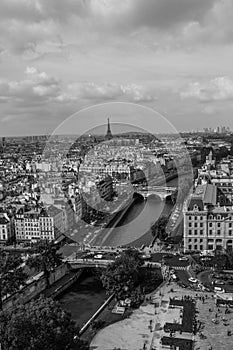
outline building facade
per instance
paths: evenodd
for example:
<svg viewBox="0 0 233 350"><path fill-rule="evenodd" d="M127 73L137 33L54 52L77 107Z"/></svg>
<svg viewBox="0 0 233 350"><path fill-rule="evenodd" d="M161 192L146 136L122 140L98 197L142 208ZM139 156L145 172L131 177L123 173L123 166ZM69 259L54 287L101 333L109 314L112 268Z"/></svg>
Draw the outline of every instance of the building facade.
<svg viewBox="0 0 233 350"><path fill-rule="evenodd" d="M111 177L109 176L105 176L104 178L98 181L97 180L96 186L99 192L100 197L105 200L108 201L110 201L113 197L114 193L113 186L113 181Z"/></svg>
<svg viewBox="0 0 233 350"><path fill-rule="evenodd" d="M184 213L184 251L203 251L207 250L211 251L217 249L233 249L233 208L228 206L220 206L219 202L217 202L218 194L218 190L216 186L209 184L197 186L196 190L188 199L184 206L183 215Z"/></svg>
<svg viewBox="0 0 233 350"><path fill-rule="evenodd" d="M14 228L16 240L18 242L22 242L26 241L35 242L39 240L46 240L51 241L64 232L64 226L65 224L63 211L53 206L49 206L46 210L44 209L37 211L32 210L28 212L16 214L14 221Z"/></svg>
<svg viewBox="0 0 233 350"><path fill-rule="evenodd" d="M7 242L12 236L11 224L10 220L6 214L4 214L0 216L0 241L3 242Z"/></svg>

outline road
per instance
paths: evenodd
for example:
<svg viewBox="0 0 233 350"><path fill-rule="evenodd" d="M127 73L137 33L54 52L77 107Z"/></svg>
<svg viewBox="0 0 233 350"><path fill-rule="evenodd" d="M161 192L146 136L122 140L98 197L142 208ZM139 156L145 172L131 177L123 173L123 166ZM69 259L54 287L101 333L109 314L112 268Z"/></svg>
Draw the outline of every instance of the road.
<svg viewBox="0 0 233 350"><path fill-rule="evenodd" d="M191 285L188 279L190 276L186 268L190 265L190 258L186 257L187 260L180 260L181 256L168 253L152 253L150 258L145 261L151 262L155 262L162 263L167 266L176 271L176 274L180 281L187 285ZM103 259L106 260L115 260L117 256L121 253L121 249L115 249L106 252L106 251L100 249L99 251L84 251L78 250L78 247L72 246L64 246L61 250L63 256L67 258L67 257L72 255L73 258L80 259L86 259L90 260L99 255L99 260Z"/></svg>

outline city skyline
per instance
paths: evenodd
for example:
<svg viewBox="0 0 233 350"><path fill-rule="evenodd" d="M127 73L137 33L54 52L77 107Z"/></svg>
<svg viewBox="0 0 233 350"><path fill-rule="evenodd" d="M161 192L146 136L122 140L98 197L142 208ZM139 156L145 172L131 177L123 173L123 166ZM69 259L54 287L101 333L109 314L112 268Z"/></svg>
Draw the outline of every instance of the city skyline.
<svg viewBox="0 0 233 350"><path fill-rule="evenodd" d="M135 1L95 0L58 2L39 0L35 2L23 1L19 2L2 0L1 5L1 28L0 59L1 63L0 100L1 104L0 127L2 136L17 135L32 135L52 133L66 118L84 108L108 102L126 102L140 104L161 114L179 131L197 130L218 125L228 125L232 130L233 122L231 117L233 110L233 74L232 61L233 51L231 43L232 29L231 15L233 8L233 3L229 0L222 1L218 0L177 0ZM98 125L102 123L102 117L97 115L91 119ZM138 125L138 120L131 118L131 123ZM154 121L149 121L147 126L150 130Z"/></svg>

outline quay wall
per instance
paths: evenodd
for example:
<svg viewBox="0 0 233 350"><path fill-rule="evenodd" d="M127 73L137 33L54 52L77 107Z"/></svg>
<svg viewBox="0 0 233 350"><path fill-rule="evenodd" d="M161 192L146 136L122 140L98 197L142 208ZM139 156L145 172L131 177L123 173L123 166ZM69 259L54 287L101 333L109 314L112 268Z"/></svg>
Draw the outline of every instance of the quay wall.
<svg viewBox="0 0 233 350"><path fill-rule="evenodd" d="M124 215L125 215L132 205L136 199L134 198L132 198L125 208L119 213L115 214L118 215L116 219L116 216L107 224L110 225L110 223L113 223L113 226L109 228L108 232L107 233L102 240L101 244L100 244L101 246L105 244L104 243L111 234L114 229L122 219Z"/></svg>

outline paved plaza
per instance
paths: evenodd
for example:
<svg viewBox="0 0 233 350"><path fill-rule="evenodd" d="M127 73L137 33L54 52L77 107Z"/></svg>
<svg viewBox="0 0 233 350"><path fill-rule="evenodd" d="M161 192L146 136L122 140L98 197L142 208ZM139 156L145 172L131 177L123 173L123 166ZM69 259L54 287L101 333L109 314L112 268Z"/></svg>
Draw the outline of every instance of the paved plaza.
<svg viewBox="0 0 233 350"><path fill-rule="evenodd" d="M182 308L176 307L172 308L169 305L170 298L175 298L180 299L186 296L195 298L197 310L197 319L201 325L201 329L195 336L191 333L180 332L176 332L172 335L175 337L194 341L194 350L209 350L212 346L212 350L232 350L233 346L233 336L228 336L228 331L233 328L233 309L229 309L232 313L225 313L226 307L217 307L215 304L215 298L213 293L199 292L179 287L175 282L167 283L150 295L151 301L134 311L130 317L119 322L111 325L99 331L91 343L91 349L102 350L112 350L115 348L119 348L123 350L159 350L171 348L162 345L161 340L163 336L169 336L169 333L164 332L164 324L168 322L173 323L178 323L182 313Z"/></svg>

